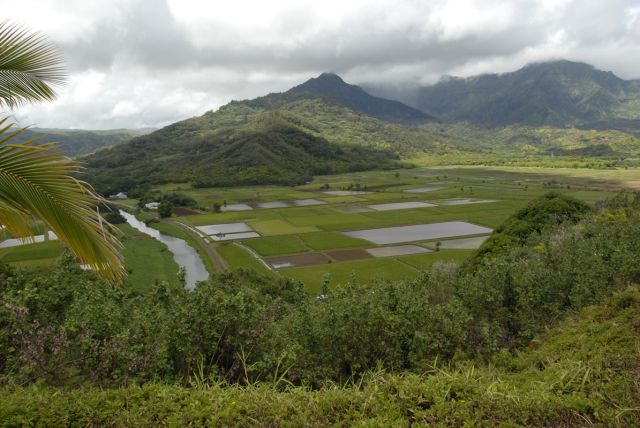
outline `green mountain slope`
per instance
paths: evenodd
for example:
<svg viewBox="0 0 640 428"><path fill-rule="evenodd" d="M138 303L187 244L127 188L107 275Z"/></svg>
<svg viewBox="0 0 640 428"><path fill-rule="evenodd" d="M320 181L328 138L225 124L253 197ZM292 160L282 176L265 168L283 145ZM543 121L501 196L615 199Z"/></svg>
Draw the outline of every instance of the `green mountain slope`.
<svg viewBox="0 0 640 428"><path fill-rule="evenodd" d="M87 175L98 191L107 193L119 190L126 190L136 186L166 182L191 182L203 186L221 186L255 184L297 184L308 180L314 175L398 166L398 155L388 149L361 146L356 144L344 145L336 144L297 125L279 111L256 111L243 105L231 105L221 111L182 121L145 136L137 138L129 143L98 152L86 158Z"/></svg>
<svg viewBox="0 0 640 428"><path fill-rule="evenodd" d="M449 121L470 121L488 124L512 124L516 123L534 125L596 127L602 129L640 129L640 81L626 81L609 72L598 70L587 64L564 61L556 61L529 65L512 73L482 75L468 78L449 78L435 85L420 88L413 105L423 111Z"/></svg>
<svg viewBox="0 0 640 428"><path fill-rule="evenodd" d="M492 162L507 155L513 158L530 157L602 158L607 162L640 155L640 142L637 137L624 131L596 130L515 124L506 126L468 122L442 123L426 120L408 123L383 120L344 105L345 101L336 100L325 87L344 88L348 99L351 92L361 93L360 89L346 84L336 75L322 75L284 93L274 93L251 100L234 101L213 112L179 122L109 150L104 150L86 157L87 173L85 177L101 192L110 193L129 189L141 185L168 182L191 182L197 185L292 184L303 182L313 175L368 169L387 168L395 165L398 159L428 159L436 163L464 163L466 156L474 162ZM324 88L315 95L305 88Z"/></svg>
<svg viewBox="0 0 640 428"><path fill-rule="evenodd" d="M102 148L108 147L126 142L137 136L140 136L152 131L152 129L125 129L103 130L85 130L63 129L29 128L17 137L16 141L25 141L32 138L41 137L41 142L56 142L61 144L62 149L67 156L74 157L93 152Z"/></svg>
<svg viewBox="0 0 640 428"><path fill-rule="evenodd" d="M298 95L310 95L314 98L319 97L325 97L339 104L358 112L387 121L400 122L419 122L434 121L435 118L400 102L372 96L358 86L347 84L337 74L323 73L319 77L311 79L306 82L291 89L286 93Z"/></svg>
<svg viewBox="0 0 640 428"><path fill-rule="evenodd" d="M87 178L101 193L125 190L136 186L171 181L189 181L199 185L294 184L307 180L312 175L397 166L398 156L428 150L444 150L445 143L442 137L405 123L426 123L433 120L427 115L401 103L371 96L360 88L346 83L336 75L324 74L283 93L274 93L251 100L234 101L216 111L176 123L115 149L94 154L86 158Z"/></svg>

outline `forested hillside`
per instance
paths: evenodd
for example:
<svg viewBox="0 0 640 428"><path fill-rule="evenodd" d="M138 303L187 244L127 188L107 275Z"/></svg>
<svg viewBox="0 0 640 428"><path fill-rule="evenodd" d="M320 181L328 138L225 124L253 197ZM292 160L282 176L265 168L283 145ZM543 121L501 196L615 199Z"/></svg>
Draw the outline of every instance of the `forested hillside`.
<svg viewBox="0 0 640 428"><path fill-rule="evenodd" d="M337 144L304 129L279 112L257 112L242 105L237 108L206 115L174 124L149 135L137 138L128 144L99 152L85 159L88 178L98 190L106 194L146 185L167 182L193 182L197 186L224 186L248 184L300 184L310 180L313 175L370 169L381 169L399 166L399 157L395 152L383 147L371 147L355 144Z"/></svg>
<svg viewBox="0 0 640 428"><path fill-rule="evenodd" d="M100 149L130 141L134 137L143 135L153 130L149 129L95 130L47 129L43 128L29 128L14 139L20 142L39 137L41 142L53 142L60 143L62 149L67 156L74 157L90 153Z"/></svg>
<svg viewBox="0 0 640 428"><path fill-rule="evenodd" d="M419 88L412 102L414 107L447 121L471 121L479 123L500 125L509 124L543 125L560 127L579 126L603 129L640 129L640 81L626 81L609 72L598 70L588 64L566 61L551 62L531 64L517 71L501 74L488 74L465 78L448 78L435 85Z"/></svg>

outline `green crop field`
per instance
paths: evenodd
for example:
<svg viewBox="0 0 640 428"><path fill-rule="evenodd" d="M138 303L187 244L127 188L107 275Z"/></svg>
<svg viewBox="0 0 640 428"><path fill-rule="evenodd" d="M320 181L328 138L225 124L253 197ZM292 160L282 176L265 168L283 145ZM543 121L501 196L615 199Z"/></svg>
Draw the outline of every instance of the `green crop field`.
<svg viewBox="0 0 640 428"><path fill-rule="evenodd" d="M313 233L300 235L300 238L306 245L314 250L327 250L334 249L355 248L366 247L371 245L369 242L361 239L354 238L335 232L325 232L323 233Z"/></svg>
<svg viewBox="0 0 640 428"><path fill-rule="evenodd" d="M150 237L139 232L128 225L120 225L120 229L124 232L125 238L123 242L124 246L122 252L128 274L125 281L129 285L135 290L141 292L148 291L155 281L164 281L174 285L178 283L178 266L173 259L172 255L164 244Z"/></svg>
<svg viewBox="0 0 640 428"><path fill-rule="evenodd" d="M332 259L328 253L334 250L378 247L374 243L346 236L342 232L355 230L452 221L464 221L491 228L496 227L510 215L529 201L552 190L592 203L611 195L612 183L595 179L576 183L576 177L583 177L582 171L571 171L563 177L574 184L565 184L562 179L564 171L548 171L537 173L530 170L487 168L420 168L398 171L388 171L346 174L318 177L311 183L293 188L270 186L240 188L188 189L186 193L200 200L222 200L229 204L246 203L255 208L250 211L215 213L182 217L181 221L194 225L245 222L263 237L244 239L242 243L255 250L261 257L298 255L319 252ZM350 261L337 261L327 264L287 267L277 270L280 275L300 280L311 290L319 291L325 273L330 274L332 284L337 285L351 280L353 275L361 281L367 281L383 276L388 279L414 277L437 261L452 261L460 263L473 254L473 250L444 250L440 252L384 258L374 258ZM242 248L226 244L218 247L218 251L230 266L264 267ZM375 211L369 205L399 202L428 202L437 205L431 207ZM357 189L369 192L365 194L337 196L322 193L328 191ZM326 202L322 205L306 206L293 206L292 201L298 199L313 199ZM290 206L270 209L259 208L258 201L282 202ZM449 200L494 201L486 203L447 205ZM437 189L421 193L413 193L405 191L424 187ZM596 177L618 179L617 175L598 173ZM634 174L622 173L624 177L635 178ZM166 185L164 189L176 189Z"/></svg>
<svg viewBox="0 0 640 428"><path fill-rule="evenodd" d="M397 259L419 270L425 270L432 266L435 262L455 262L460 263L473 254L474 250L447 250L443 251L421 254L402 256L398 257Z"/></svg>
<svg viewBox="0 0 640 428"><path fill-rule="evenodd" d="M265 236L280 235L286 235L300 233L306 233L318 231L318 228L314 226L298 226L284 220L275 219L273 220L258 220L249 222L250 225L258 232Z"/></svg>
<svg viewBox="0 0 640 428"><path fill-rule="evenodd" d="M360 282L368 282L378 279L382 279L393 280L416 276L419 272L418 270L392 258L383 258L379 259L372 259L350 262L335 263L328 265L321 265L306 267L283 269L281 272L283 276L299 280L304 283L308 290L312 292L320 292L325 275L328 275L330 286L340 286L348 283L353 280Z"/></svg>
<svg viewBox="0 0 640 428"><path fill-rule="evenodd" d="M269 273L269 270L245 249L233 243L223 243L217 247L218 253L223 256L231 269L242 268L252 269L263 274Z"/></svg>
<svg viewBox="0 0 640 428"><path fill-rule="evenodd" d="M285 254L289 254L305 252L309 250L297 235L291 235L289 236L269 236L253 239L245 240L245 244L253 249L263 256L271 256Z"/></svg>
<svg viewBox="0 0 640 428"><path fill-rule="evenodd" d="M63 246L59 241L54 240L40 243L28 244L8 248L0 249L0 261L22 267L28 267L45 266L53 264L62 252Z"/></svg>

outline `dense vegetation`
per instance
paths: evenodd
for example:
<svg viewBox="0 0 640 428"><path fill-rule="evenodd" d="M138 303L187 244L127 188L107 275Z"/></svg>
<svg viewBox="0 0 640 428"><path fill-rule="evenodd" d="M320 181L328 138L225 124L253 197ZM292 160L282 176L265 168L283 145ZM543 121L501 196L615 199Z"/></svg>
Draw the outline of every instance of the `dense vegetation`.
<svg viewBox="0 0 640 428"><path fill-rule="evenodd" d="M448 121L471 121L486 124L513 124L544 125L560 127L579 126L613 129L640 129L640 81L626 81L609 72L600 71L587 64L564 61L557 61L529 65L512 73L480 75L468 78L448 78L435 85L420 88L412 103L414 107Z"/></svg>
<svg viewBox="0 0 640 428"><path fill-rule="evenodd" d="M389 282L326 284L321 297L306 294L301 284L292 281L263 277L245 270L219 275L201 284L191 293L160 283L143 295L107 285L64 258L52 272L18 271L3 265L0 272L0 381L6 385L0 415L33 418L39 408L24 401L31 394L46 402L50 389L16 389L8 385L90 386L119 387L135 383L157 382L205 388L196 392L156 385L112 391L111 400L133 400L142 406L135 415L149 425L151 414L168 412L174 402L188 400L188 407L203 417L238 422L240 408L284 419L289 407L312 399L311 414L294 412L295 417L322 421L324 405L334 408L331 418L387 417L405 420L464 421L492 418L534 424L560 422L577 425L586 418L602 421L637 421L637 411L617 414L640 396L629 365L637 364L638 291L634 288L617 296L608 308L589 311L592 321L613 318L599 329L583 320L544 340L540 348L516 357L511 356L540 333L581 308L603 302L607 297L639 281L640 198L623 194L588 215L580 204L553 196L534 202L513 217L528 224L528 233L467 273L450 264L441 264L414 280ZM104 393L92 390L64 394L82 394L96 409L87 414L68 408L74 418L111 418L102 412ZM274 395L259 404L230 405L244 396L272 395L272 386L290 388L296 384L320 390L296 389ZM557 222L557 206L563 204L581 213L579 222ZM327 381L359 385L346 390L327 388ZM367 401L373 406L368 411L358 405L345 407L344 400ZM615 349L596 349L615 334ZM489 361L501 368L470 369L472 361L482 366ZM585 341L580 328L596 328L596 333ZM256 384L266 385L240 389L222 384ZM194 417L191 412L174 411L176 419ZM57 417L48 410L42 410L43 417ZM398 376L381 372L406 373Z"/></svg>
<svg viewBox="0 0 640 428"><path fill-rule="evenodd" d="M490 262L496 255L508 250L515 245L525 245L532 235L540 233L542 229L554 224L571 223L576 223L583 218L590 209L585 203L551 191L546 195L529 203L526 207L512 215L499 226L493 232L467 264L475 268L480 264Z"/></svg>
<svg viewBox="0 0 640 428"><path fill-rule="evenodd" d="M600 160L619 160L626 157L637 158L640 154L640 139L634 134L616 130L600 130L572 128L555 128L547 126L531 126L516 124L503 126L493 125L480 125L467 122L449 124L427 124L420 128L437 135L444 141L453 141L458 149L467 153L482 153L485 160L498 161L508 161L514 157L537 156L540 163L553 161L553 157L561 157L570 161L573 158L587 158L594 163Z"/></svg>
<svg viewBox="0 0 640 428"><path fill-rule="evenodd" d="M498 354L491 365L461 363L454 367L434 361L419 374L391 374L376 370L343 387L330 384L316 390L290 386L278 381L241 387L206 381L201 374L194 373L187 387L150 383L140 387L131 385L118 389L83 388L63 389L40 386L18 387L10 386L0 389L0 420L16 425L143 426L173 425L178 426L317 426L340 425L385 426L435 425L442 426L637 426L640 422L637 406L640 395L637 382L640 317L640 292L637 287L631 287L609 298L605 305L590 307L536 339L527 350L515 355Z"/></svg>
<svg viewBox="0 0 640 428"><path fill-rule="evenodd" d="M102 131L96 130L45 129L43 128L32 128L23 132L16 140L21 142L37 137L42 137L42 142L47 142L52 141L60 144L62 149L67 156L74 157L81 155L90 153L102 148L108 147L126 142L137 136L143 135L152 130L148 129L138 129L106 130Z"/></svg>
<svg viewBox="0 0 640 428"><path fill-rule="evenodd" d="M192 119L174 124L149 135L137 138L130 143L96 153L86 159L87 177L101 192L110 193L163 182L192 182L197 186L221 186L263 184L300 184L310 180L313 175L363 170L367 169L399 167L398 156L387 149L330 143L325 139L308 132L292 123L277 112L265 112L251 120L240 119L242 124L236 127L227 127L222 124L226 120L233 120L238 116L214 117L212 126L208 117Z"/></svg>
<svg viewBox="0 0 640 428"><path fill-rule="evenodd" d="M300 282L262 277L247 271L218 275L189 293L157 283L149 294L132 295L125 289L108 286L64 260L52 273L17 271L4 265L0 277L3 306L0 311L2 325L0 371L5 382L43 382L54 385L82 384L119 385L133 380L183 382L197 369L208 379L243 383L282 377L290 382L319 386L327 380L340 381L363 375L367 371L380 367L392 371L421 371L435 359L488 358L500 349L514 349L527 343L536 333L560 320L566 312L599 302L619 288L640 279L640 244L636 238L640 232L640 215L635 212L639 198L624 203L615 200L616 208L590 215L575 225L570 221L556 225L556 216L547 227L530 227L529 237L491 254L471 272L460 271L451 264L441 265L413 280L391 282L326 284L322 298L306 294ZM515 215L539 226L548 222L538 201L522 212L537 211L537 215ZM554 214L559 202L543 204Z"/></svg>

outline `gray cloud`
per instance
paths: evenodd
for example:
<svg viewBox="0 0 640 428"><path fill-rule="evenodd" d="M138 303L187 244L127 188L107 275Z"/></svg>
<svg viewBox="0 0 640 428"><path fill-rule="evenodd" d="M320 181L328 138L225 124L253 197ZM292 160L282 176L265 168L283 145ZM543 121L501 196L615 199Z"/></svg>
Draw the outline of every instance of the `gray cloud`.
<svg viewBox="0 0 640 428"><path fill-rule="evenodd" d="M216 108L233 99L250 98L274 91L281 91L325 71L335 71L354 84L406 86L433 83L444 75L466 76L479 73L511 71L533 61L562 58L587 62L627 78L640 78L637 60L640 55L640 2L629 0L510 0L397 0L393 2L378 0L325 1L291 0L264 2L244 0L211 2L206 0L115 0L108 2L72 0L24 0L7 6L7 14L15 21L22 22L49 35L67 57L71 83L60 91L60 99L53 103L26 107L15 113L21 122L41 126L99 128L159 126Z"/></svg>

